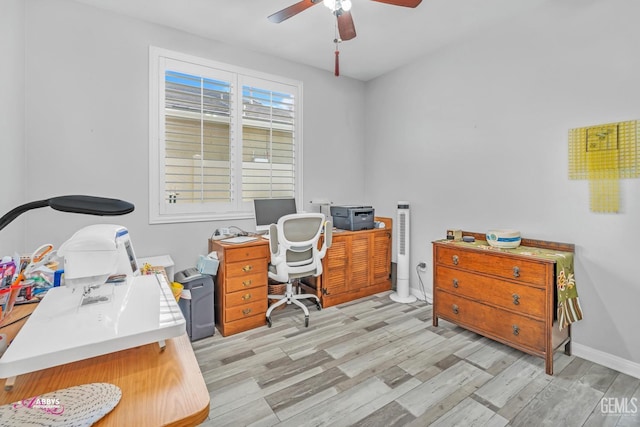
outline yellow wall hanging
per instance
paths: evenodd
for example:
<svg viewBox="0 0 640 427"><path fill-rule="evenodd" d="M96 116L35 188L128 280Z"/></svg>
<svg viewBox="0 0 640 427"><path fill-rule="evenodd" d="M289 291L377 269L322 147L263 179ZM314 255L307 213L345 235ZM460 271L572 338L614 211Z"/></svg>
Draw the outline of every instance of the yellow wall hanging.
<svg viewBox="0 0 640 427"><path fill-rule="evenodd" d="M569 132L569 179L588 179L590 188L590 207L593 212L610 212L617 213L620 209L620 201L619 178L635 178L640 176L640 150L638 146L640 126L640 121L637 120L572 129Z"/></svg>

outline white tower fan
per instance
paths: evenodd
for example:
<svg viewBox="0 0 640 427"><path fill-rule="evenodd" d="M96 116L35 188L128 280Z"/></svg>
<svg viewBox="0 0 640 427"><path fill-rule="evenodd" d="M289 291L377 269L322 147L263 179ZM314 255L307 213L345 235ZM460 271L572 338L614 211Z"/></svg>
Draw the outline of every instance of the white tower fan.
<svg viewBox="0 0 640 427"><path fill-rule="evenodd" d="M409 266L410 258L409 254L410 244L409 238L410 234L410 215L409 202L405 201L399 201L397 207L397 224L398 232L397 255L396 288L396 292L391 293L390 298L394 301L402 303L410 303L414 302L418 299L410 293L409 278L410 271Z"/></svg>

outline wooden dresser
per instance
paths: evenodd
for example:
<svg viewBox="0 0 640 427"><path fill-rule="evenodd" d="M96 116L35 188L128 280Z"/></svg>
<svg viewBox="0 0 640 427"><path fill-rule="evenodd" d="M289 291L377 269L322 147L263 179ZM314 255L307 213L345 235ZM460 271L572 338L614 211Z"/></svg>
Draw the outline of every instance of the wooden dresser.
<svg viewBox="0 0 640 427"><path fill-rule="evenodd" d="M223 336L231 335L261 326L266 324L269 248L267 240L260 238L255 241L239 245L235 244L228 244L209 239L209 252L216 252L220 263L216 277L214 305L216 326Z"/></svg>
<svg viewBox="0 0 640 427"><path fill-rule="evenodd" d="M463 232L463 235L472 235L478 240L476 244L453 243L445 240L433 242L434 275L433 280L433 325L437 326L440 318L527 353L544 358L546 374L553 375L553 351L564 344L565 353L570 354L570 325L561 331L555 323L556 311L556 264L553 259L513 253L487 248L482 233ZM574 245L561 243L522 239L521 247L539 248L574 253Z"/></svg>

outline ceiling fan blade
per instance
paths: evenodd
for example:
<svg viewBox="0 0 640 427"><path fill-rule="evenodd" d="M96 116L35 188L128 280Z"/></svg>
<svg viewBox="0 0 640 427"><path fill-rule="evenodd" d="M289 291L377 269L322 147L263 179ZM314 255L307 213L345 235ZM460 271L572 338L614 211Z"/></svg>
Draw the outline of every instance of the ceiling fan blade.
<svg viewBox="0 0 640 427"><path fill-rule="evenodd" d="M423 0L371 0L374 1L384 3L392 5L407 7L414 8L418 6L421 2Z"/></svg>
<svg viewBox="0 0 640 427"><path fill-rule="evenodd" d="M344 41L350 40L356 37L356 33L354 23L350 11L342 11L337 17L338 28L341 40Z"/></svg>
<svg viewBox="0 0 640 427"><path fill-rule="evenodd" d="M323 0L303 0L298 2L269 16L268 20L275 23L279 23L307 9L316 4L321 2Z"/></svg>

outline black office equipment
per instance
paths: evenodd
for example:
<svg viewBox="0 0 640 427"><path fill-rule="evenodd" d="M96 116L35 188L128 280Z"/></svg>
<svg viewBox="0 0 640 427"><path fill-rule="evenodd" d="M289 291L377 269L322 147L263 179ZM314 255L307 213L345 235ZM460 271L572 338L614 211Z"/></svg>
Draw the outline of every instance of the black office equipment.
<svg viewBox="0 0 640 427"><path fill-rule="evenodd" d="M330 211L333 221L334 227L345 230L354 231L374 228L374 209L370 206L342 205L344 206L331 206Z"/></svg>

